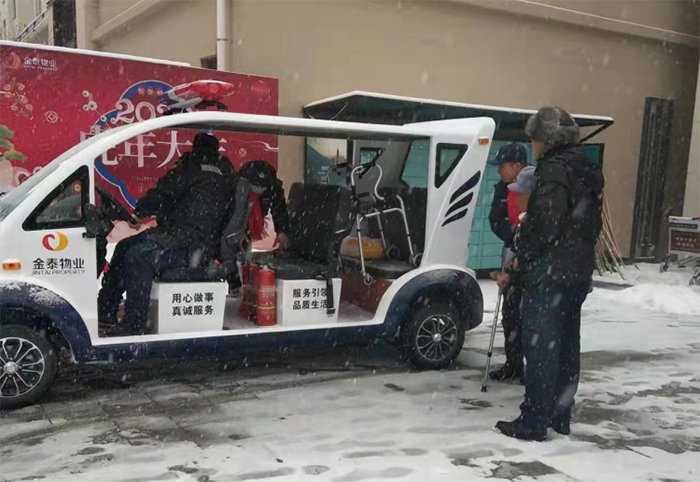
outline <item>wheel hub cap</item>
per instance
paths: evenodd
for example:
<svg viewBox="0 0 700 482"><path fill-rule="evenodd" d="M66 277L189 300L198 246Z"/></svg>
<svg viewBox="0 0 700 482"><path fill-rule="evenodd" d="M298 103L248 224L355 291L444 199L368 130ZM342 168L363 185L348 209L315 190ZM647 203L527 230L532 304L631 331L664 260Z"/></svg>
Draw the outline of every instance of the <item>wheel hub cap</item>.
<svg viewBox="0 0 700 482"><path fill-rule="evenodd" d="M38 386L43 377L46 366L44 355L38 347L28 339L17 337L0 338L0 365L2 369L0 373L0 398L13 398L23 396Z"/></svg>
<svg viewBox="0 0 700 482"><path fill-rule="evenodd" d="M13 375L17 372L18 366L15 362L7 362L4 367L4 371L9 375Z"/></svg>
<svg viewBox="0 0 700 482"><path fill-rule="evenodd" d="M416 340L418 351L425 358L433 362L438 362L451 356L454 351L457 340L457 327L455 323L449 316L443 315L436 315L428 318L422 322L418 330Z"/></svg>

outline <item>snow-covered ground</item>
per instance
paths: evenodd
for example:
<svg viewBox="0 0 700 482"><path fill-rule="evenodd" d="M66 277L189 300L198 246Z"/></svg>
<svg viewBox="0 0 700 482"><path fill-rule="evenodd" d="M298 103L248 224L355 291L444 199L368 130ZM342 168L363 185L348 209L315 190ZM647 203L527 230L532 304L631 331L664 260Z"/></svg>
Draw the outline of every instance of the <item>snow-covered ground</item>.
<svg viewBox="0 0 700 482"><path fill-rule="evenodd" d="M168 366L124 367L107 371L70 371L58 385L55 394L42 404L0 416L0 480L91 481L184 481L215 482L257 480L291 481L310 480L345 482L372 480L435 481L476 481L480 480L642 482L700 481L700 288L687 286L690 270L658 274L658 265L641 265L632 288L621 290L594 289L584 306L582 381L570 438L551 433L549 443L517 442L492 431L497 420L516 416L523 390L519 385L490 383L488 394L479 391L496 294L492 281L482 281L486 311L483 325L469 335L455 370L416 373L395 362L395 353L386 347L339 353L306 354L269 362L262 360L253 369L233 369L224 361L172 363ZM495 364L503 360L500 350Z"/></svg>

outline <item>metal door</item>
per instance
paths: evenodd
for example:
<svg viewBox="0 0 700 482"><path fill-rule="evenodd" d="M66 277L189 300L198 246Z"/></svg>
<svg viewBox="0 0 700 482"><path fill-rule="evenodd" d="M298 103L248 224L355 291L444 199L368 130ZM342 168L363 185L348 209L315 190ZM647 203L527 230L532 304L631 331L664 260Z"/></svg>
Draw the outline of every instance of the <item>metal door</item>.
<svg viewBox="0 0 700 482"><path fill-rule="evenodd" d="M641 139L640 154L634 212L630 256L633 260L654 259L663 257L663 253L657 253L658 243L662 221L662 207L668 157L669 153L671 128L673 112L673 100L653 98L646 98L645 112Z"/></svg>

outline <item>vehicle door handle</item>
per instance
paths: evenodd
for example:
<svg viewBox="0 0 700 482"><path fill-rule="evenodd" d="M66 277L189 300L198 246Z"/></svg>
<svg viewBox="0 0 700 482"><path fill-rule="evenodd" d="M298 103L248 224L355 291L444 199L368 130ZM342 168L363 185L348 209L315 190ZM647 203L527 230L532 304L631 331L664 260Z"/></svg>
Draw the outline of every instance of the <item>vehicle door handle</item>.
<svg viewBox="0 0 700 482"><path fill-rule="evenodd" d="M86 239L92 239L96 238L96 235L89 233L91 232L86 231L82 233L82 237Z"/></svg>

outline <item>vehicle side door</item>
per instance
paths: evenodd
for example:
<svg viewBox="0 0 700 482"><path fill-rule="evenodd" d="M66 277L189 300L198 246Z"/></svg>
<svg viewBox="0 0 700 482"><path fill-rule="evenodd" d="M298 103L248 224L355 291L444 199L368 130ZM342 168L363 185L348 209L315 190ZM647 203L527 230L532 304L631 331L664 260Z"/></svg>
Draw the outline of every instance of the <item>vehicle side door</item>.
<svg viewBox="0 0 700 482"><path fill-rule="evenodd" d="M17 258L22 262L22 277L30 277L32 281L51 290L64 298L81 314L91 332L92 322L96 331L97 286L96 275L96 242L94 237L88 235L86 229L86 206L93 201L92 184L89 166L83 165L63 179L46 195L42 198L25 218L16 233L17 239L14 248Z"/></svg>

